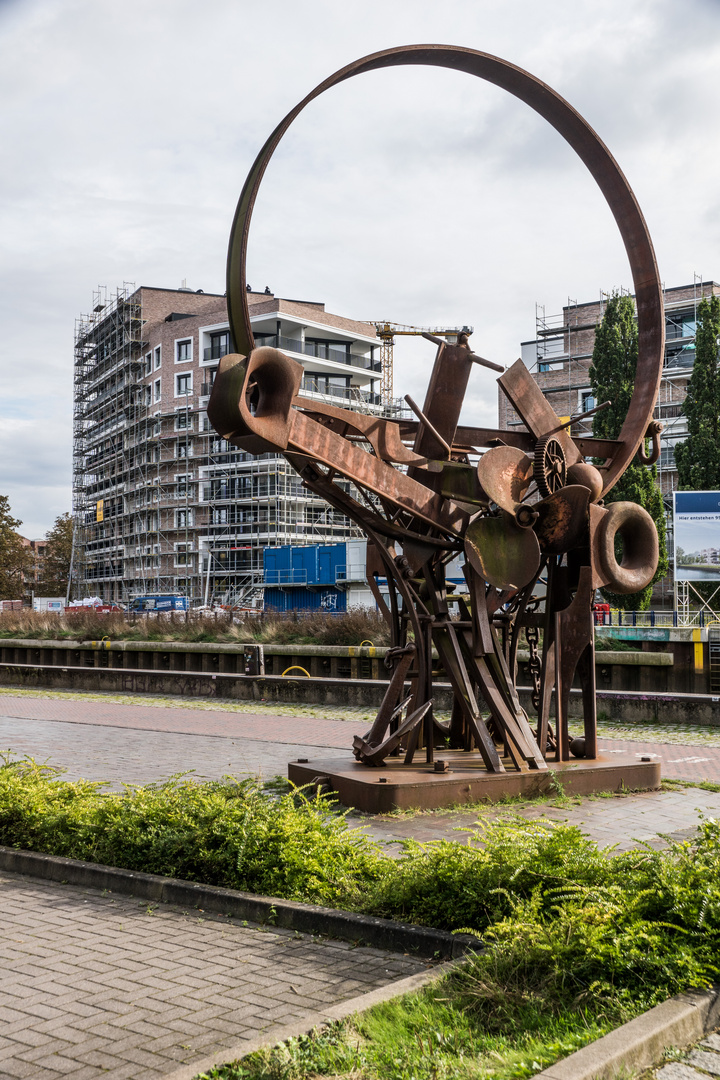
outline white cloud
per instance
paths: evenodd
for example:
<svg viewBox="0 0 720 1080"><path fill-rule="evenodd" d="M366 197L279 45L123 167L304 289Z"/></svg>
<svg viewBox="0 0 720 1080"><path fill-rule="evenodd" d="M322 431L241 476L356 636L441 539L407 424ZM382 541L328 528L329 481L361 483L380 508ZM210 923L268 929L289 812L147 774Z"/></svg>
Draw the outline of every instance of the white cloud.
<svg viewBox="0 0 720 1080"><path fill-rule="evenodd" d="M40 535L69 503L73 318L88 307L95 284L137 283L223 290L227 236L238 194L253 157L281 116L329 72L373 50L420 40L463 44L500 55L544 79L576 107L606 141L631 181L650 225L666 285L690 281L694 270L718 277L717 112L714 89L720 54L720 8L709 0L690 0L680 8L668 0L607 1L559 0L544 6L524 0L370 0L245 3L229 0L131 0L119 6L87 0L0 0L0 231L0 316L3 332L3 484L15 511ZM310 106L281 143L258 199L250 242L249 280L285 295L325 300L329 311L416 323L469 322L476 326L475 349L490 358L511 363L534 330L535 300L557 312L569 294L581 300L630 281L626 259L614 224L590 176L555 133L525 106L488 85L455 72L407 69L374 72L338 87ZM422 397L433 351L427 343L409 341L396 347L396 390ZM465 418L493 422L496 390L489 374L477 372L471 385Z"/></svg>

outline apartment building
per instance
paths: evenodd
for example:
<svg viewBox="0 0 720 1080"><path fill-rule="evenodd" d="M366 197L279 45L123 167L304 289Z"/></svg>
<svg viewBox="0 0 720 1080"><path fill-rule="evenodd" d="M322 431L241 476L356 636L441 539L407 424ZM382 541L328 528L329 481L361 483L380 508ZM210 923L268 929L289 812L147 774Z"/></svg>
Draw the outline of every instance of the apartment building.
<svg viewBox="0 0 720 1080"><path fill-rule="evenodd" d="M279 545L333 543L360 535L352 522L302 487L299 477L283 457L272 454L253 456L237 450L210 429L206 408L219 360L232 350L225 296L198 291L125 286L110 296L104 288L94 294L92 312L77 319L75 335L73 497L76 542L73 595L100 595L105 601L126 601L137 595L180 592L194 602L252 602L263 583L263 549ZM262 292L247 291L256 344L278 347L305 366L302 395L380 414L396 407L381 405L379 345L373 325L325 312L324 303L278 298L267 288Z"/></svg>
<svg viewBox="0 0 720 1080"><path fill-rule="evenodd" d="M565 420L585 412L597 405L590 386L589 373L596 328L602 319L607 297L602 295L599 300L585 303L568 302L559 316L546 316L544 307L536 307L536 337L521 344L521 357L558 415ZM654 416L664 424L658 468L658 478L663 494L668 495L679 487L674 452L676 444L687 437L687 423L683 413L683 404L694 362L698 304L702 298L720 294L720 285L713 281L697 280L693 283L664 290L666 342L662 380ZM510 428L522 423L503 393L499 390L499 425ZM573 426L572 434L590 434L592 422L591 418Z"/></svg>

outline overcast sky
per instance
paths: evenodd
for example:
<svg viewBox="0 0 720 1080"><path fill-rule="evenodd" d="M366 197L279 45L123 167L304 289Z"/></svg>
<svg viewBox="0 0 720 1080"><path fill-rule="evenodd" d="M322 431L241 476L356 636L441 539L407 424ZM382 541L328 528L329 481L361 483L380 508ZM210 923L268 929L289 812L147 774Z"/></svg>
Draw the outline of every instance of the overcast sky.
<svg viewBox="0 0 720 1080"><path fill-rule="evenodd" d="M628 177L647 219L666 286L720 277L720 198L718 78L720 71L720 3L716 0L547 0L344 0L203 0L0 0L0 306L3 384L0 427L0 494L8 494L25 536L41 536L70 505L72 348L75 317L89 310L96 285L139 284L223 292L227 235L246 171L277 121L316 84L344 64L380 48L422 42L465 45L509 59L549 83L578 109L606 142ZM325 301L328 310L352 317L421 324L472 323L474 350L505 365L517 359L520 342L534 337L536 301L557 314L569 297L582 301L631 281L618 232L589 174L550 127L516 99L467 75L430 69L399 69L360 76L313 102L283 140L263 183L251 230L248 276L252 286L288 297ZM395 393L422 397L434 349L411 339L396 347ZM473 374L465 419L494 424L497 392L489 372Z"/></svg>

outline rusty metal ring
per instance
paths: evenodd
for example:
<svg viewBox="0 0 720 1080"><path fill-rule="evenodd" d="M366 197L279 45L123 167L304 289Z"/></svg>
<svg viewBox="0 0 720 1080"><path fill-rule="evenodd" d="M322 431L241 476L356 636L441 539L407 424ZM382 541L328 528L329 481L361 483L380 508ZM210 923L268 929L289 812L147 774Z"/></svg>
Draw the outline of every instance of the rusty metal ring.
<svg viewBox="0 0 720 1080"><path fill-rule="evenodd" d="M259 186L272 155L286 130L307 104L332 87L362 73L395 66L420 65L459 70L491 82L524 101L557 130L581 158L599 186L615 218L627 252L635 289L639 332L638 359L634 392L619 439L622 444L605 471L603 495L610 491L639 449L652 415L662 373L664 345L664 322L661 284L651 239L639 205L624 175L602 140L573 107L551 88L526 71L495 56L459 46L435 45L414 45L379 51L345 66L322 82L289 112L270 135L249 172L239 199L231 231L227 268L228 313L236 349L247 356L254 344L246 293L246 257L250 221Z"/></svg>
<svg viewBox="0 0 720 1080"><path fill-rule="evenodd" d="M597 554L599 567L610 590L619 594L631 594L641 591L653 580L658 565L659 551L657 532L652 517L644 508L632 502L617 502L611 504L599 523L597 541ZM615 553L615 539L618 534L621 538L623 546L622 561L618 562Z"/></svg>

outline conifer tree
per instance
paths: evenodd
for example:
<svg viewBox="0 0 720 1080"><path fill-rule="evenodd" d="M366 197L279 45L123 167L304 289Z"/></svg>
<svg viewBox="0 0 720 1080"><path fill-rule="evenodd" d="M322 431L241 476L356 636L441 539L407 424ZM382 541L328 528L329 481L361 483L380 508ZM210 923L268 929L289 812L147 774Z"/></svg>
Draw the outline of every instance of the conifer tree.
<svg viewBox="0 0 720 1080"><path fill-rule="evenodd" d="M698 308L698 324L696 334L696 355L684 405L689 437L674 448L680 488L686 490L720 490L720 372L718 362L718 339L720 335L720 297L714 296L709 299L703 299Z"/></svg>
<svg viewBox="0 0 720 1080"><path fill-rule="evenodd" d="M626 417L634 387L638 356L638 334L633 300L630 296L613 294L607 303L602 321L597 329L589 375L596 402L610 401L610 406L593 417L593 435L598 438L617 439ZM603 589L603 594L612 605L628 610L645 610L650 606L653 583L668 574L668 566L664 504L658 484L656 466L648 468L634 459L606 497L605 502L629 501L644 507L654 520L658 534L660 554L657 570L653 582L640 592L628 595L619 595Z"/></svg>

